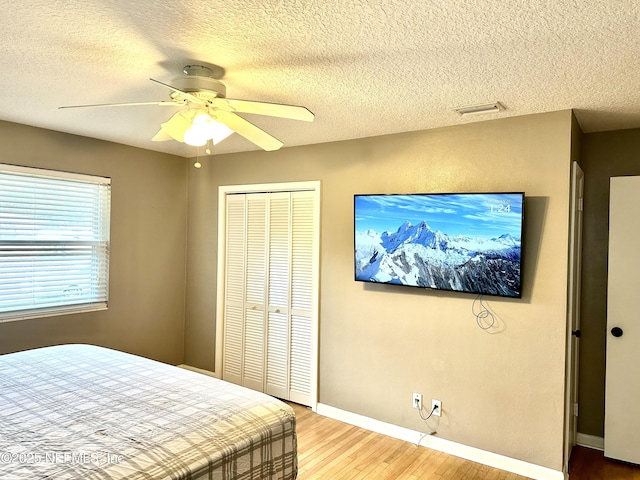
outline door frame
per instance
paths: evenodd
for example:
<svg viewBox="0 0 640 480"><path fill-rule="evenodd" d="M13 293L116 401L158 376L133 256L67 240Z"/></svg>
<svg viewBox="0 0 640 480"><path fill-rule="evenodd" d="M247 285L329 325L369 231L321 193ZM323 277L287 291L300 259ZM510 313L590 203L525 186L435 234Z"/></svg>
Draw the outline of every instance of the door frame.
<svg viewBox="0 0 640 480"><path fill-rule="evenodd" d="M570 226L568 291L567 302L566 366L565 371L565 426L563 448L563 471L567 476L572 447L576 445L578 406L579 354L579 338L573 333L580 330L580 309L581 287L583 205L584 193L584 173L578 163L573 161L571 171Z"/></svg>
<svg viewBox="0 0 640 480"><path fill-rule="evenodd" d="M218 378L222 378L223 369L224 329L224 309L226 241L226 221L227 195L238 194L310 191L314 191L314 211L313 218L315 235L313 243L313 263L312 267L313 283L313 303L311 323L311 363L310 367L311 405L312 410L316 412L318 403L319 335L320 245L320 215L321 181L303 181L296 182L238 185L220 186L218 193L218 231L217 266L216 339L214 375Z"/></svg>

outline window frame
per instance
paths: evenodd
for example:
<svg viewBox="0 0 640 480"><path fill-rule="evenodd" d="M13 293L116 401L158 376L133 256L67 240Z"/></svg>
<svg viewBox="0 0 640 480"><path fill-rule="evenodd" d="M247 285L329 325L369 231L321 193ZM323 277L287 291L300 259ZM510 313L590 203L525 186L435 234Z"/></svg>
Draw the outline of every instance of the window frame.
<svg viewBox="0 0 640 480"><path fill-rule="evenodd" d="M49 239L35 238L31 240L22 238L0 240L0 256L14 254L20 245L24 249L35 245L60 246L59 250L64 252L72 246L84 245L86 251L87 244L95 244L99 248L91 247L84 258L102 265L89 275L91 295L95 296L95 290L100 293L94 298L84 298L82 302L76 303L72 301L59 303L42 307L31 305L20 309L0 307L0 323L21 320L104 310L108 309L109 295L109 274L111 207L111 179L107 177L0 163L0 176L4 182L11 176L19 177L23 180L28 177L34 177L36 183L43 180L58 184L58 189L65 182L81 184L85 187L89 185L96 186L97 202L93 212L97 212L99 217L98 238L93 238L89 241L64 238ZM35 263L37 269L42 267L44 255L33 254L29 259ZM9 201L10 196L0 191L0 215L3 211L2 202ZM35 200L31 200L34 206L34 218L38 213L42 214ZM37 282L35 275L26 275L32 286ZM53 296L55 302L63 299L63 295L59 293ZM78 218L69 216L63 220L70 223ZM0 235L2 227L3 218L0 216ZM9 219L9 214L3 219ZM32 225L38 223L32 220ZM30 223L25 222L21 227ZM90 214L85 214L88 219Z"/></svg>

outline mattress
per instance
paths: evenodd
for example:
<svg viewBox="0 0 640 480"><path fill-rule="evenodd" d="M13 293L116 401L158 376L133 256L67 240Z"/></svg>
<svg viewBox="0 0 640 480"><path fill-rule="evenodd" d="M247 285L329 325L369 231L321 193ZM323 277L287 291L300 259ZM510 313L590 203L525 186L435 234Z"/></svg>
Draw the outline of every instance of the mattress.
<svg viewBox="0 0 640 480"><path fill-rule="evenodd" d="M91 345L60 345L0 356L0 479L56 479L89 479L293 480L297 474L295 415L290 406L269 396L201 374L129 354Z"/></svg>

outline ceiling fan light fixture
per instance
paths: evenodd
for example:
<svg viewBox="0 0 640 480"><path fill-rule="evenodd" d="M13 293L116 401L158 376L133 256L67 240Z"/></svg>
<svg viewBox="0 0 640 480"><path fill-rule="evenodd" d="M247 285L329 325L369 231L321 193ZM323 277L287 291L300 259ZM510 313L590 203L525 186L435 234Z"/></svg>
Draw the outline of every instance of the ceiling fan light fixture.
<svg viewBox="0 0 640 480"><path fill-rule="evenodd" d="M210 138L212 141L213 145L216 145L234 133L233 130L223 123L218 121L214 118L212 118L209 126L210 130Z"/></svg>
<svg viewBox="0 0 640 480"><path fill-rule="evenodd" d="M184 143L194 146L204 146L207 142L209 138L209 133L208 124L210 121L210 117L205 113L198 113L193 119L190 126L188 127L184 133Z"/></svg>
<svg viewBox="0 0 640 480"><path fill-rule="evenodd" d="M179 142L185 142L185 134L190 128L193 123L195 112L191 110L183 110L174 115L166 122L161 124L161 131L175 140Z"/></svg>
<svg viewBox="0 0 640 480"><path fill-rule="evenodd" d="M184 143L194 146L204 146L211 139L214 146L235 132L225 124L218 121L205 113L201 113L196 115L192 122L190 127L184 132Z"/></svg>
<svg viewBox="0 0 640 480"><path fill-rule="evenodd" d="M488 104L473 105L461 107L453 108L457 113L462 116L474 115L492 113L498 113L506 109L500 102L486 103Z"/></svg>
<svg viewBox="0 0 640 480"><path fill-rule="evenodd" d="M184 137L184 143L189 145L198 147L203 146L207 143L208 139L204 138L195 131L190 129L185 132Z"/></svg>

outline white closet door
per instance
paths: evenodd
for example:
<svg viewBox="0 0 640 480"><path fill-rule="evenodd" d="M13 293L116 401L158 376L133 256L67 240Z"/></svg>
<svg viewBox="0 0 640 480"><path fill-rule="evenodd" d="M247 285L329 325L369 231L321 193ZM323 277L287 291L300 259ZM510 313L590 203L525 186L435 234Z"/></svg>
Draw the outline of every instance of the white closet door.
<svg viewBox="0 0 640 480"><path fill-rule="evenodd" d="M224 337L225 353L223 365L223 378L238 385L242 383L244 340L245 269L246 223L245 200L244 195L228 195L226 203L226 235L225 240L226 246L225 267L224 326Z"/></svg>
<svg viewBox="0 0 640 480"><path fill-rule="evenodd" d="M315 193L311 191L235 194L226 196L226 240L224 314L223 379L288 400L307 405L313 404L312 378L313 324L315 308L315 279L314 257L316 245Z"/></svg>
<svg viewBox="0 0 640 480"><path fill-rule="evenodd" d="M270 207L269 236L269 256L267 348L266 393L273 395L280 398L289 399L290 330L290 301L291 279L290 269L291 259L291 205L289 192L272 193Z"/></svg>
<svg viewBox="0 0 640 480"><path fill-rule="evenodd" d="M312 321L314 306L314 224L314 192L292 192L292 210L291 291L291 328L290 342L291 348L290 375L290 390L288 399L306 405L312 403L311 392Z"/></svg>
<svg viewBox="0 0 640 480"><path fill-rule="evenodd" d="M268 217L268 194L251 194L246 197L247 223L246 238L246 289L245 312L243 385L258 391L264 391L265 347L265 305L267 234L266 229Z"/></svg>

